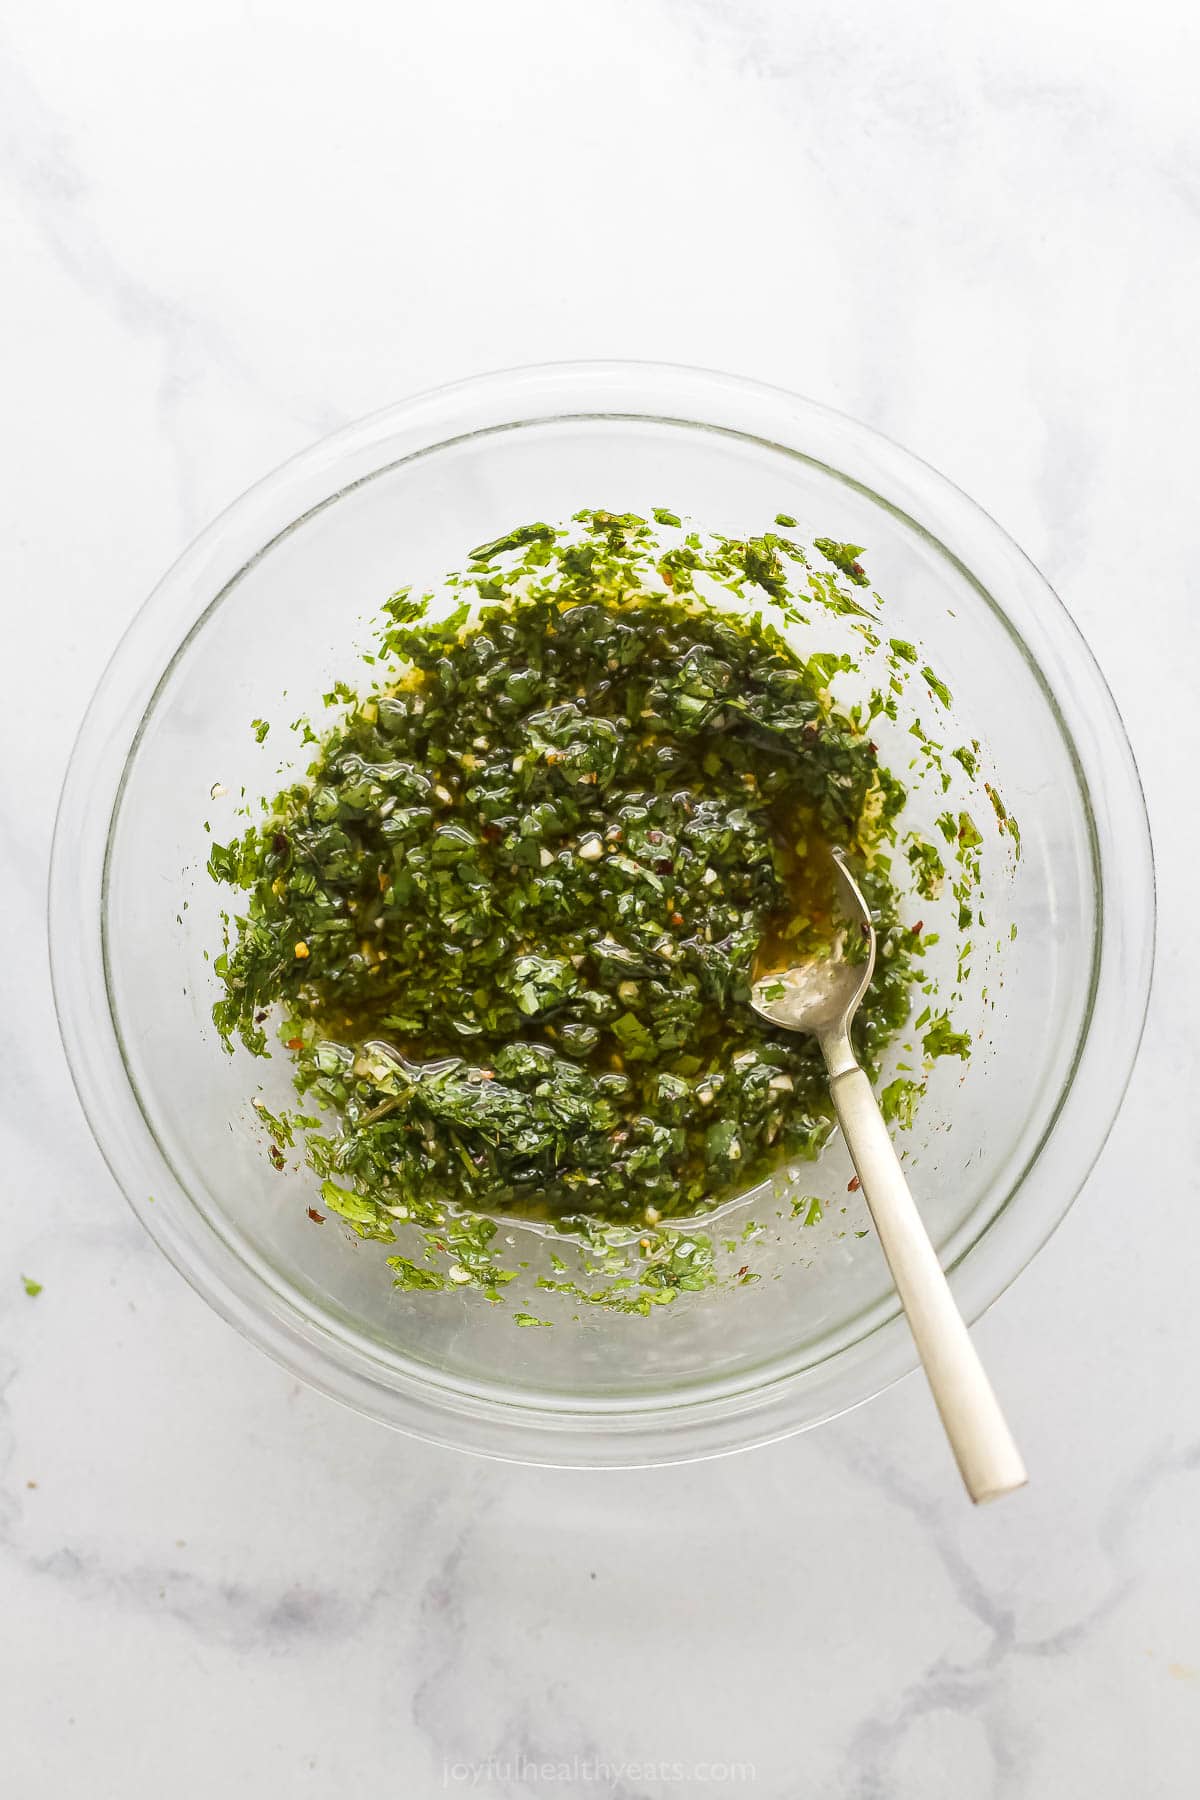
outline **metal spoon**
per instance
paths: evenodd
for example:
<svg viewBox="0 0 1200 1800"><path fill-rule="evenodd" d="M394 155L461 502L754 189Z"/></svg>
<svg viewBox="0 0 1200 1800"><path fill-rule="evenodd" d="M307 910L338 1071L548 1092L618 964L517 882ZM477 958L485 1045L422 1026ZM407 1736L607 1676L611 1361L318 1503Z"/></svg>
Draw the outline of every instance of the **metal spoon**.
<svg viewBox="0 0 1200 1800"><path fill-rule="evenodd" d="M838 897L846 925L828 953L782 971L766 972L752 984L752 1004L759 1014L775 1026L815 1034L825 1060L837 1115L948 1437L970 1497L976 1503L999 1497L1026 1484L1025 1467L951 1293L910 1191L868 1079L856 1060L849 1035L851 1023L872 978L877 947L870 911L840 852L833 852ZM849 960L845 945L858 939L866 944L866 960Z"/></svg>

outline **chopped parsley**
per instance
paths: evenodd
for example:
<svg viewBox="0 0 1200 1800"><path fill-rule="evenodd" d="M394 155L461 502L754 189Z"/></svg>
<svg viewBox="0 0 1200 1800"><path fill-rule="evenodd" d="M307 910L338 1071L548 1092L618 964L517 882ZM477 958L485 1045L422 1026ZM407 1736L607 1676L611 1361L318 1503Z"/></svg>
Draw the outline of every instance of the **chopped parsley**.
<svg viewBox="0 0 1200 1800"><path fill-rule="evenodd" d="M906 855L912 869L917 892L924 898L936 899L941 891L945 876L945 867L941 856L935 846L915 833L910 833L906 847Z"/></svg>
<svg viewBox="0 0 1200 1800"><path fill-rule="evenodd" d="M882 1089L879 1098L881 1111L886 1122L896 1122L902 1129L911 1129L914 1122L915 1109L923 1091L923 1084L902 1076L898 1076Z"/></svg>
<svg viewBox="0 0 1200 1800"><path fill-rule="evenodd" d="M856 585L869 586L869 578L858 560L863 553L863 546L840 543L828 538L816 538L813 545L828 561Z"/></svg>
<svg viewBox="0 0 1200 1800"><path fill-rule="evenodd" d="M971 1041L969 1034L953 1030L947 1014L943 1013L932 1020L922 1039L922 1045L926 1056L933 1058L944 1056L954 1056L966 1060L970 1054Z"/></svg>
<svg viewBox="0 0 1200 1800"><path fill-rule="evenodd" d="M321 1204L363 1236L391 1244L404 1224L424 1229L425 1253L389 1257L397 1287L431 1291L471 1285L495 1300L514 1275L495 1260L496 1217L543 1217L594 1242L612 1225L647 1231L641 1275L594 1290L542 1279L577 1299L640 1311L714 1279L711 1247L663 1222L707 1211L787 1160L816 1156L833 1126L832 1102L815 1042L766 1025L749 1007L750 974L761 942L782 929L801 948L832 922L830 892L813 873L829 844L846 851L875 915L882 955L856 1025L857 1051L870 1070L907 1015L920 934L903 929L889 866L906 789L882 763L860 710L839 705L829 688L851 657L801 651L763 615L764 597L796 619L786 565L799 568L804 601L870 619L832 576L812 574L802 548L783 537L705 540L690 530L668 550L642 518L593 511L566 528L525 525L473 550L467 572L447 579L463 603L439 620L404 588L387 603L383 653L364 693L339 682L328 697L345 711L320 735L304 724L313 762L238 841L212 845L209 873L244 896L214 966L224 988L213 1015L224 1042L266 1055L269 1024L292 1057L304 1111L287 1120L258 1109L278 1160L298 1129L321 1183ZM946 871L936 848L910 833L905 851L921 893L934 894ZM815 548L856 586L867 585L858 547L818 538ZM924 1035L927 1055L968 1053L945 1014ZM909 1123L916 1085L892 1083L891 1117ZM960 852L974 830L966 813L937 821ZM892 640L893 668L917 660L911 646ZM656 509L658 524L681 530L678 514Z"/></svg>
<svg viewBox="0 0 1200 1800"><path fill-rule="evenodd" d="M939 701L943 707L949 708L952 704L952 696L950 690L928 665L921 668L921 675L927 686Z"/></svg>

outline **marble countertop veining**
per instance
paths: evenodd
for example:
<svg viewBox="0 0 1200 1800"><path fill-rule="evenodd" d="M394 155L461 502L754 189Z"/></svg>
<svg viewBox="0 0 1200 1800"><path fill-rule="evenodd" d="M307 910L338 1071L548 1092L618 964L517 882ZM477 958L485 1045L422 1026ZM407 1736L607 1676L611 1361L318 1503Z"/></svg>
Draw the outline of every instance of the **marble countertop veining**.
<svg viewBox="0 0 1200 1800"><path fill-rule="evenodd" d="M205 6L10 0L0 24L0 595L5 639L0 808L4 942L0 1131L8 1201L0 1264L0 1790L7 1800L386 1796L755 1794L757 1800L1187 1800L1200 1771L1200 1350L1194 773L1200 751L1195 309L1200 266L1200 25L1173 0L1079 8L1070 0L786 5L786 0L450 0L440 6L213 0ZM973 1516L960 1498L919 1380L808 1437L714 1464L604 1476L494 1466L395 1437L299 1387L212 1316L140 1232L91 1144L68 1084L52 1011L41 920L53 810L72 735L107 654L155 578L197 529L252 479L332 426L409 391L490 366L599 353L727 366L816 396L899 438L977 496L1044 567L1097 651L1131 730L1156 827L1161 903L1160 965L1142 1058L1110 1143L1068 1222L978 1331L1034 1471L1018 1501Z"/></svg>

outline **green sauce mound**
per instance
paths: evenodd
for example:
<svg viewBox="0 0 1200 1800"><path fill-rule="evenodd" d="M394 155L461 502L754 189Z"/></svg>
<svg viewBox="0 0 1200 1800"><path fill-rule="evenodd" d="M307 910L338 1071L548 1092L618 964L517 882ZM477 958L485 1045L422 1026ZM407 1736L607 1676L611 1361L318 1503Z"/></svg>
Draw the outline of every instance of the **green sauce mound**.
<svg viewBox="0 0 1200 1800"><path fill-rule="evenodd" d="M318 738L306 778L274 798L261 823L211 854L210 873L245 894L216 969L225 990L213 1013L223 1039L265 1054L264 1026L274 1011L309 1114L298 1116L328 1204L364 1235L391 1240L395 1220L443 1223L446 1213L535 1216L585 1230L599 1222L644 1226L709 1210L789 1158L816 1156L831 1129L832 1111L818 1050L809 1039L769 1028L748 1006L751 969L762 938L793 940L797 955L834 929L824 871L830 845L846 851L874 911L882 954L855 1030L868 1069L908 1015L914 936L901 927L887 869L906 790L879 762L864 709L836 705L828 688L850 657L802 653L754 607L767 595L791 617L790 574L877 647L872 613L794 543L773 533L743 543L671 530L671 547L641 518L589 512L567 529L528 525L480 548L452 585L472 602L438 621L405 591L389 603L383 654L365 691L335 690L342 719ZM471 1279L496 1284L485 1221ZM831 560L859 581L858 548L820 543Z"/></svg>

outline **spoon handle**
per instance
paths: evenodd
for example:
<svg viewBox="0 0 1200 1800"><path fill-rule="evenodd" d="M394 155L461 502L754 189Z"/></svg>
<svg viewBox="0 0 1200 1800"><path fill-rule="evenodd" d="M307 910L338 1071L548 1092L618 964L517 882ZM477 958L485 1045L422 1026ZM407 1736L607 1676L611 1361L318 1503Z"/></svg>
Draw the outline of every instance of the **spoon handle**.
<svg viewBox="0 0 1200 1800"><path fill-rule="evenodd" d="M977 1503L999 1497L1026 1484L1026 1469L954 1300L911 1193L867 1075L844 1055L830 1054L836 1046L823 1044L830 1070L832 1095L843 1133L904 1309L947 1435L969 1495Z"/></svg>

